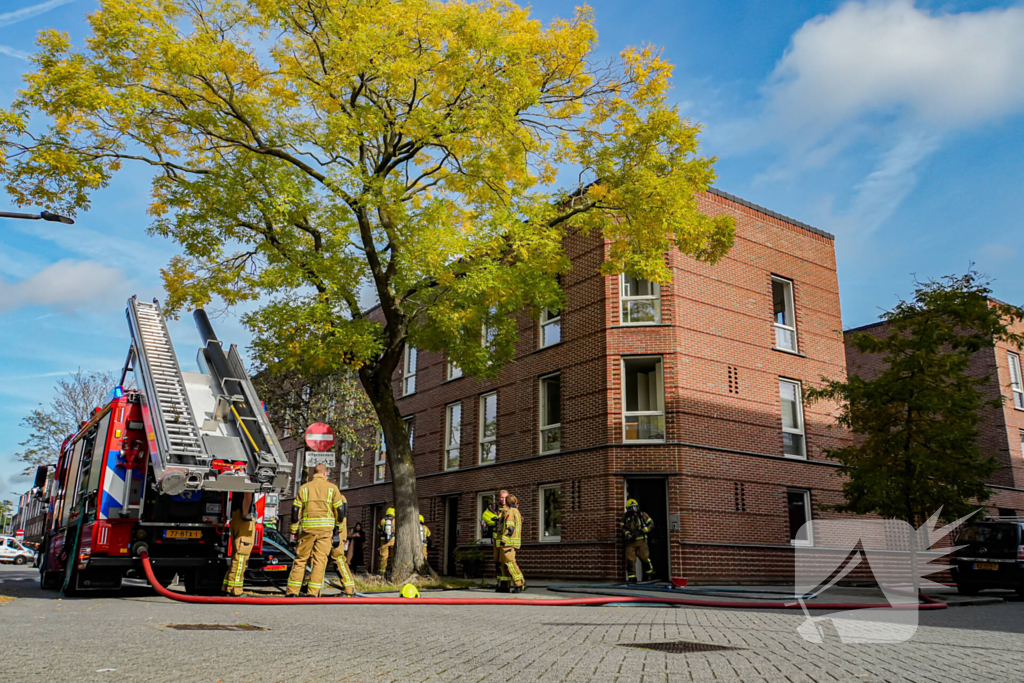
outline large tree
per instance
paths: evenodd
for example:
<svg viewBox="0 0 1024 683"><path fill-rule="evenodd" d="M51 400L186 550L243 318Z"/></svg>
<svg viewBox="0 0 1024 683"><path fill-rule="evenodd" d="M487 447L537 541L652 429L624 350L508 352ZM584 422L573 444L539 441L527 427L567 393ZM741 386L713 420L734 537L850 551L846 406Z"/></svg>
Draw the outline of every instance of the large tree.
<svg viewBox="0 0 1024 683"><path fill-rule="evenodd" d="M29 437L19 444L24 448L15 456L27 465L22 474L31 474L37 466L54 464L58 461L60 446L67 437L77 431L82 421L88 419L95 408L104 405L106 397L116 385L119 377L113 373L83 372L80 368L77 372L57 381L54 387L54 396L48 407L41 404L22 419L21 426L29 430Z"/></svg>
<svg viewBox="0 0 1024 683"><path fill-rule="evenodd" d="M608 62L595 61L597 34L589 7L545 25L508 0L101 0L85 50L75 50L64 34L44 32L23 92L0 118L1 170L14 199L75 213L127 163L158 170L152 188L153 233L173 238L184 250L163 272L171 312L219 297L229 304L258 299L260 309L248 318L260 362L275 369L324 372L343 365L356 369L385 434L397 514L396 578L426 568L418 542L415 469L391 381L407 345L443 351L471 375L491 377L512 357L517 313L561 306L557 275L570 267L562 244L573 233L600 235L611 243L603 273L624 272L665 283L670 276L663 256L672 246L701 261L716 262L733 244L733 220L701 214L695 196L714 182L713 159L698 155L698 125L682 118L668 99L671 68L652 47L629 48ZM370 314L359 303L365 290L380 304Z"/></svg>
<svg viewBox="0 0 1024 683"><path fill-rule="evenodd" d="M993 378L979 374L972 363L979 352L990 352L999 340L1020 347L1024 338L1015 328L1024 318L1024 310L992 299L988 283L972 271L965 275L917 284L912 301L902 301L881 316L883 328L851 333L846 341L862 354L877 357L881 363L876 373L852 368L846 380L834 380L806 392L810 400L826 399L840 404L837 423L857 435L855 442L824 452L842 465L844 501L837 510L904 520L916 528L941 510L940 517L949 522L971 513L992 494L985 480L998 468L994 456L984 452L978 440L983 410L1002 408L1001 397L986 399L981 391ZM914 565L915 586L919 576Z"/></svg>

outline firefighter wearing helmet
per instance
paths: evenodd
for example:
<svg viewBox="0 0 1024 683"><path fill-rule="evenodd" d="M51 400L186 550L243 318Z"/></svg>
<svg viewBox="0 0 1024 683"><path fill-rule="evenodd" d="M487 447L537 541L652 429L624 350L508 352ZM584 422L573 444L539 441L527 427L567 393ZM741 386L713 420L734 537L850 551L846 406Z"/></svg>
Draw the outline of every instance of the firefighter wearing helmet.
<svg viewBox="0 0 1024 683"><path fill-rule="evenodd" d="M631 584L637 583L636 566L636 560L638 556L645 565L645 571L648 576L653 576L654 568L650 559L647 539L654 526L653 522L647 514L641 511L639 504L634 498L626 501L626 510L623 520L620 524L625 540L625 551L627 582Z"/></svg>
<svg viewBox="0 0 1024 683"><path fill-rule="evenodd" d="M493 549L493 558L495 565L495 574L497 581L496 592L509 592L509 584L502 580L502 566L499 541L500 531L497 527L497 523L507 509L508 490L501 490L494 501L484 511L481 516L481 534L483 539L492 539Z"/></svg>
<svg viewBox="0 0 1024 683"><path fill-rule="evenodd" d="M316 465L312 479L301 486L294 500L295 511L290 529L292 534L300 534L291 572L288 579L286 596L297 597L301 588L307 563L311 560L312 568L306 594L315 598L320 594L336 527L343 528L347 515L347 501L336 485L328 481L326 464Z"/></svg>
<svg viewBox="0 0 1024 683"><path fill-rule="evenodd" d="M422 513L419 517L421 542L423 550L424 560L429 562L428 553L428 546L431 533L430 529L425 523Z"/></svg>
<svg viewBox="0 0 1024 683"><path fill-rule="evenodd" d="M240 496L233 495L230 528L230 532L232 548L230 567L223 580L222 591L226 594L232 596L240 596L243 592L244 575L255 539L255 521L253 517L253 493L246 493Z"/></svg>
<svg viewBox="0 0 1024 683"><path fill-rule="evenodd" d="M378 524L379 548L380 561L379 563L378 574L385 575L387 571L389 558L395 543L395 533L396 529L394 508L388 508L384 516Z"/></svg>
<svg viewBox="0 0 1024 683"><path fill-rule="evenodd" d="M514 495L508 495L506 499L506 506L496 525L496 542L499 547L499 553L501 564L501 572L499 590L516 593L525 591L525 581L516 561L516 555L521 546L522 518L518 508L517 499Z"/></svg>

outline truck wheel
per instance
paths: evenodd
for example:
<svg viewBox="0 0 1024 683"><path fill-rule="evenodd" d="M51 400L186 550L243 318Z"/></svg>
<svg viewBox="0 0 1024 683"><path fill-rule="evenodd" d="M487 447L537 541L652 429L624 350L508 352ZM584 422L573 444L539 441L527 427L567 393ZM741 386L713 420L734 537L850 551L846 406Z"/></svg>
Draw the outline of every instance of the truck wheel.
<svg viewBox="0 0 1024 683"><path fill-rule="evenodd" d="M186 592L191 595L203 595L207 596L218 595L221 591L224 573L219 571L213 571L201 569L185 571L182 577Z"/></svg>
<svg viewBox="0 0 1024 683"><path fill-rule="evenodd" d="M23 556L17 556L14 560L14 564L17 565L24 565L26 562L26 558Z"/></svg>
<svg viewBox="0 0 1024 683"><path fill-rule="evenodd" d="M980 592L980 588L973 584L961 583L957 582L957 590L958 594L968 596L972 596L976 595Z"/></svg>
<svg viewBox="0 0 1024 683"><path fill-rule="evenodd" d="M59 579L62 573L42 570L40 572L40 588L43 590L58 590L61 586Z"/></svg>

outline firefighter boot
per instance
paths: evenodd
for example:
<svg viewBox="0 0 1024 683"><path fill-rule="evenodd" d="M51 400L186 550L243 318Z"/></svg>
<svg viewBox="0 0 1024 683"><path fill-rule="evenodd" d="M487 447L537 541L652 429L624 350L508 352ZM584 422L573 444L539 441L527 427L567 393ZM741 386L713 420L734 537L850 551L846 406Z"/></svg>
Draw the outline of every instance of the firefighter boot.
<svg viewBox="0 0 1024 683"><path fill-rule="evenodd" d="M644 571L644 580L647 581L654 579L655 571L653 565L649 558L645 563L646 565Z"/></svg>

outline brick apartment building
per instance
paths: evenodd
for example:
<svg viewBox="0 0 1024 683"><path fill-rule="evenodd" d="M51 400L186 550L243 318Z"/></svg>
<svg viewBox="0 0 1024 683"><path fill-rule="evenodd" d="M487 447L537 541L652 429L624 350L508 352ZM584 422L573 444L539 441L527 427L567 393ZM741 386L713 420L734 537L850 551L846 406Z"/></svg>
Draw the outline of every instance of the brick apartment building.
<svg viewBox="0 0 1024 683"><path fill-rule="evenodd" d="M599 237L572 237L565 244L573 267L561 280L568 302L559 314L521 315L515 360L492 382L463 376L440 354L410 351L395 381L402 411L411 422L420 509L433 533L430 562L440 573L457 574L456 550L479 543L479 515L497 489L507 488L518 497L525 524L520 563L527 576L617 578L625 574L618 524L626 497L635 497L657 524L651 551L659 574L710 580L792 580L793 546L812 542L795 535L808 516L828 516L819 506L841 500L835 464L823 459L822 450L847 438L830 426L832 405L803 403L802 387L823 377L844 378L845 360L833 236L715 189L700 198L702 211L736 217L736 245L721 263L711 267L673 251L666 256L673 276L668 286L599 274L608 245ZM359 458L348 458L331 474L348 496L350 525L360 520L367 532L366 558L376 560L374 527L393 497L383 448ZM301 444L285 439L284 447L294 460ZM283 524L290 513L290 500L281 505Z"/></svg>
<svg viewBox="0 0 1024 683"><path fill-rule="evenodd" d="M1021 352L1004 342L997 342L994 348L981 350L972 358L971 373L975 377L989 376L989 380L981 389L983 400L990 400L1002 396L1002 407L983 410L980 425L979 444L984 454L996 456L999 467L988 481L993 493L987 504L987 513L1010 516L1021 514L1024 509L1024 414L1024 387ZM880 372L881 356L860 353L847 342L846 355L849 374L870 377ZM887 323L881 322L846 330L847 340L853 332L866 332L879 335L885 334Z"/></svg>

